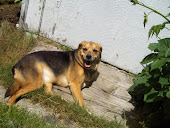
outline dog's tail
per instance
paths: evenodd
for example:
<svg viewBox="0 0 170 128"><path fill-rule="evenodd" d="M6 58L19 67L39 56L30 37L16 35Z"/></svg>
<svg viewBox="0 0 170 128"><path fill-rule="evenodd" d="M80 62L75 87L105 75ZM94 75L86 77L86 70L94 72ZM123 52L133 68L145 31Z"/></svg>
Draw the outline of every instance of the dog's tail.
<svg viewBox="0 0 170 128"><path fill-rule="evenodd" d="M20 87L19 83L15 80L15 82L11 85L13 86L10 86L7 90L5 94L5 98L13 95L18 91Z"/></svg>
<svg viewBox="0 0 170 128"><path fill-rule="evenodd" d="M5 94L4 98L14 95L19 89L20 87L20 82L16 79L15 79L13 84L8 88ZM13 75L15 75L15 71L13 66L12 71Z"/></svg>

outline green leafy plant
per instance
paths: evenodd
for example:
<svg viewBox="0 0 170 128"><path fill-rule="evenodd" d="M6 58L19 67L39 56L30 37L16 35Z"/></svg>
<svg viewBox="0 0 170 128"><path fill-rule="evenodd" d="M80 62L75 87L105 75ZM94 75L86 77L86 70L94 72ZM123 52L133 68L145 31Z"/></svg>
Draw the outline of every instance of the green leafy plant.
<svg viewBox="0 0 170 128"><path fill-rule="evenodd" d="M133 80L134 84L130 89L129 87L129 92L133 92L130 94L134 95L137 94L138 95L136 91L134 92L134 89L138 86L145 85L142 87L144 88L139 90L139 93L142 93L142 90L144 90L143 93L144 97L144 102L150 103L151 102L155 102L161 100L165 98L170 98L170 76L169 71L170 73L170 38L166 38L158 41L158 43L151 43L148 48L152 51L154 52L148 55L142 60L141 64L149 64L145 66L141 73L140 73L135 77L138 78Z"/></svg>
<svg viewBox="0 0 170 128"><path fill-rule="evenodd" d="M143 114L147 117L146 120L149 126L153 119L154 121L156 115L159 114L159 118L158 119L164 120L168 120L170 116L170 38L166 38L162 39L159 38L158 43L150 43L148 47L151 50L151 54L147 55L142 61L141 64L142 64L144 68L141 73L137 74L135 79L133 79L134 84L128 89L129 94L130 93L136 104L140 109L142 113ZM165 18L167 20L161 24L153 26L150 28L148 36L149 38L154 35L158 36L161 30L165 28L169 30L166 26L166 25L170 23L170 21L168 18L169 14L165 16L159 12L151 8L136 0L129 0L135 5L137 4L147 8ZM148 16L151 12L148 14L144 13L144 27L147 22L148 18Z"/></svg>

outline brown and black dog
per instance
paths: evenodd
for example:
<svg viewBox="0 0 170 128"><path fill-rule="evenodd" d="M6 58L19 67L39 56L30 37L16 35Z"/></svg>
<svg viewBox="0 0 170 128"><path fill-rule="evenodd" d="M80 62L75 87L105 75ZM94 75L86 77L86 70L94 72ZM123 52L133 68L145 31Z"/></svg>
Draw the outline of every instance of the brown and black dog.
<svg viewBox="0 0 170 128"><path fill-rule="evenodd" d="M12 86L10 86L5 94L5 97L11 96L8 102L8 105L11 105L15 103L16 99L22 95L35 90L42 87L44 83L46 85L45 92L47 94L54 95L52 91L52 85L55 84L63 87L67 87L69 86L73 95L74 99L78 102L80 106L84 106L84 104L81 92L81 87L84 82L87 86L90 83L95 76L97 71L98 65L101 59L101 55L102 49L101 45L97 43L83 41L83 42L79 44L78 49L71 51L62 52L56 51L42 51L31 53L23 57L12 69L14 77L14 82Z"/></svg>

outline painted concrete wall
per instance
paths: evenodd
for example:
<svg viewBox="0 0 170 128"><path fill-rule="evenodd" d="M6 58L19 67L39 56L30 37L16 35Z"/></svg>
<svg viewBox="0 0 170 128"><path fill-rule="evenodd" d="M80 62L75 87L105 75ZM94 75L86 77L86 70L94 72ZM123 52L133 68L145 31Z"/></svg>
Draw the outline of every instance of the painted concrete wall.
<svg viewBox="0 0 170 128"><path fill-rule="evenodd" d="M149 16L149 21L145 28L143 26L143 20L144 12L148 13L150 10L144 8L139 6L133 6L129 0L30 0L26 0L22 2L22 10L20 24L23 23L24 28L29 31L36 32L40 33L40 35L47 37L53 40L72 47L76 49L80 42L85 40L97 42L101 44L103 48L102 60L107 62L115 66L125 70L133 73L137 73L141 71L142 67L139 62L150 52L147 48L150 42L157 42L155 37L149 40L148 39L148 32L151 26L161 23L165 21L163 18L156 14L152 13ZM138 0L161 12L166 15L169 12L170 0ZM170 32L165 31L160 32L160 37L167 37L170 33Z"/></svg>

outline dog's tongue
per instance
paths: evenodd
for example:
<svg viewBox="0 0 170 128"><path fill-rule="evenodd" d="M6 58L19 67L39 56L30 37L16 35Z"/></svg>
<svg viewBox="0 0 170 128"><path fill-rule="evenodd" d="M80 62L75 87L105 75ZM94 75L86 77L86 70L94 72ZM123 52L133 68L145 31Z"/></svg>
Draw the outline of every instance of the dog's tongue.
<svg viewBox="0 0 170 128"><path fill-rule="evenodd" d="M89 63L89 65L85 63L85 67L88 68L92 67L91 66Z"/></svg>

